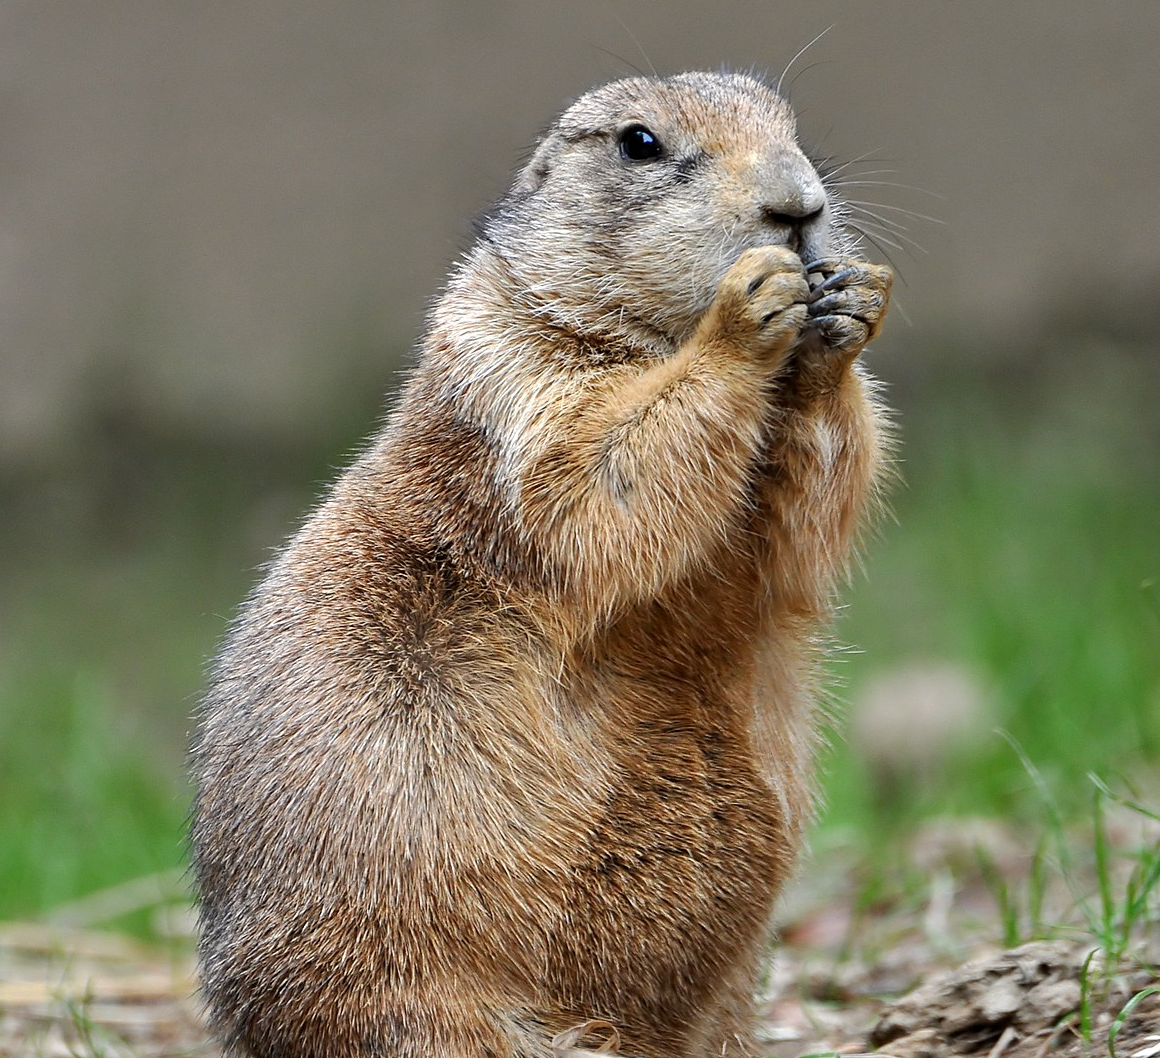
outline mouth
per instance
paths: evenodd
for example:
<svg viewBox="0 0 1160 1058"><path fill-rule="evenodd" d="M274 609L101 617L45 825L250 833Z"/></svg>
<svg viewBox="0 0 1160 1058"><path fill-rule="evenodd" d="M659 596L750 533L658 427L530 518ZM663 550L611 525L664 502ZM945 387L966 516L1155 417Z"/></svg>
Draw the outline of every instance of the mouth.
<svg viewBox="0 0 1160 1058"><path fill-rule="evenodd" d="M767 230L757 233L750 247L755 248L761 246L779 246L784 247L800 257L805 258L806 241L804 233L794 227L783 226L783 231L776 230L771 231Z"/></svg>

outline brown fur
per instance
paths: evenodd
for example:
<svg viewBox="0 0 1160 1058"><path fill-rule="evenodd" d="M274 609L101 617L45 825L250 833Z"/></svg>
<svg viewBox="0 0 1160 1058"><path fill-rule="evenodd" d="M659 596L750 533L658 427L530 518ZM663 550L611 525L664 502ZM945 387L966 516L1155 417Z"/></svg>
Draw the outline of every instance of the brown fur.
<svg viewBox="0 0 1160 1058"><path fill-rule="evenodd" d="M616 82L582 97L550 130L435 306L419 363L380 435L275 562L225 644L203 712L194 757L198 791L192 838L201 898L203 983L213 1026L231 1053L265 1056L546 1057L557 1035L594 1018L611 1023L625 1054L701 1058L750 1044L751 1002L777 892L791 868L810 809L817 662L834 590L882 466L881 415L856 358L886 310L890 273L854 259L834 202L796 145L791 111L770 89L747 77L703 74ZM661 158L633 162L620 154L617 135L632 122L646 125L665 147ZM812 301L806 274L833 278L832 292Z"/></svg>

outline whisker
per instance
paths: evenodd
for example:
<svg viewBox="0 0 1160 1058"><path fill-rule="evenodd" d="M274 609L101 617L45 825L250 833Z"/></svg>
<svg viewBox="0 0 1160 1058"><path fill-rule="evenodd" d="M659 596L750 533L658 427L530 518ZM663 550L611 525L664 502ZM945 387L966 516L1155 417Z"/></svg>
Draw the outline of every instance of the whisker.
<svg viewBox="0 0 1160 1058"><path fill-rule="evenodd" d="M874 231L882 238L893 240L892 244L901 250L904 244L927 256L929 251L904 231L893 227L885 227L881 225L869 223L863 219L863 226Z"/></svg>
<svg viewBox="0 0 1160 1058"><path fill-rule="evenodd" d="M900 252L905 250L905 246L888 233L876 228L867 228L869 227L851 225L861 234L866 235L869 239L871 231L883 243Z"/></svg>
<svg viewBox="0 0 1160 1058"><path fill-rule="evenodd" d="M625 33L641 54L651 73L654 78L659 76L648 54L636 36L614 10L613 15Z"/></svg>
<svg viewBox="0 0 1160 1058"><path fill-rule="evenodd" d="M851 175L858 176L889 175L896 175L899 170L891 169L879 169L875 170L860 170ZM846 177L834 182L841 184L846 182Z"/></svg>
<svg viewBox="0 0 1160 1058"><path fill-rule="evenodd" d="M817 60L804 67L795 74L787 89L787 96L792 90L798 79L809 71L822 66L830 66L835 64L832 60ZM798 110L799 115L804 111Z"/></svg>
<svg viewBox="0 0 1160 1058"><path fill-rule="evenodd" d="M860 203L847 201L846 204L851 213L871 218L883 226L892 230L904 232L910 229L899 220L883 216L867 206Z"/></svg>
<svg viewBox="0 0 1160 1058"><path fill-rule="evenodd" d="M880 148L875 148L832 168L828 168L824 175L823 179L830 179L835 175L862 161L869 159ZM894 172L894 170L883 171L886 172Z"/></svg>
<svg viewBox="0 0 1160 1058"><path fill-rule="evenodd" d="M940 200L946 201L946 196L925 188L895 181L873 180L855 180L851 179L834 182L832 186L841 187L866 186L878 186L895 188L918 192Z"/></svg>
<svg viewBox="0 0 1160 1058"><path fill-rule="evenodd" d="M786 75L795 62L827 33L834 28L834 23L825 28L795 54L786 65L778 79L775 86L775 91L779 96L781 93L781 86Z"/></svg>
<svg viewBox="0 0 1160 1058"><path fill-rule="evenodd" d="M946 224L944 220L903 207L874 202L868 202L859 200L847 199L851 205L881 209L904 214L922 220L942 225Z"/></svg>
<svg viewBox="0 0 1160 1058"><path fill-rule="evenodd" d="M646 72L638 66L619 54L607 48L597 44L590 44L594 49L613 59L623 67L631 70L641 77L647 76Z"/></svg>
<svg viewBox="0 0 1160 1058"><path fill-rule="evenodd" d="M810 156L814 161L815 170L820 174L825 165L832 161L832 156L826 156L816 157L811 154ZM832 123L818 138L817 145L827 142L835 127Z"/></svg>
<svg viewBox="0 0 1160 1058"><path fill-rule="evenodd" d="M851 225L854 231L871 243L886 259L904 286L906 281L893 256L879 241L880 233L877 237L869 231L855 225ZM893 247L901 252L903 247Z"/></svg>

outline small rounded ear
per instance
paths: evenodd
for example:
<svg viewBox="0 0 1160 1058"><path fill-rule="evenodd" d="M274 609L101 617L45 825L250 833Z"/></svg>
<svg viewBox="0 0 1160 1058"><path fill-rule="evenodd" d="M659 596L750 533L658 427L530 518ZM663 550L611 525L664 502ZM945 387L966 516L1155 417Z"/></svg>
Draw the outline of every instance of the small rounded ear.
<svg viewBox="0 0 1160 1058"><path fill-rule="evenodd" d="M513 186L513 191L519 194L531 194L541 187L551 170L560 145L560 137L557 131L551 130L541 139L528 162L519 173Z"/></svg>

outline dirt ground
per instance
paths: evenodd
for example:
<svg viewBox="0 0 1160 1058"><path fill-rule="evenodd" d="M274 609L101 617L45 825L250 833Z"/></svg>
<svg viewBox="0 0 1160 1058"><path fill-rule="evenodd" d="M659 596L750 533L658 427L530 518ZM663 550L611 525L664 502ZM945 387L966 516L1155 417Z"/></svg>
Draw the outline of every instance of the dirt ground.
<svg viewBox="0 0 1160 1058"><path fill-rule="evenodd" d="M816 849L784 903L780 938L761 996L763 1051L770 1056L877 1053L905 1058L977 1055L987 1058L1079 1058L1106 1054L1114 1058L1160 1058L1160 929L1154 900L1114 966L1092 930L1090 895L1099 890L1087 864L1035 864L1025 841L998 823L960 822L928 825L906 842L906 863L873 868L843 847ZM111 933L46 924L0 924L0 1058L123 1058L198 1058L218 1054L199 1023L189 932L164 951ZM1123 885L1140 835L1124 833L1117 837ZM1041 938L1012 946L1002 944L1005 922L1009 941L1018 931ZM580 1042L595 1049L602 1042L597 1034Z"/></svg>

